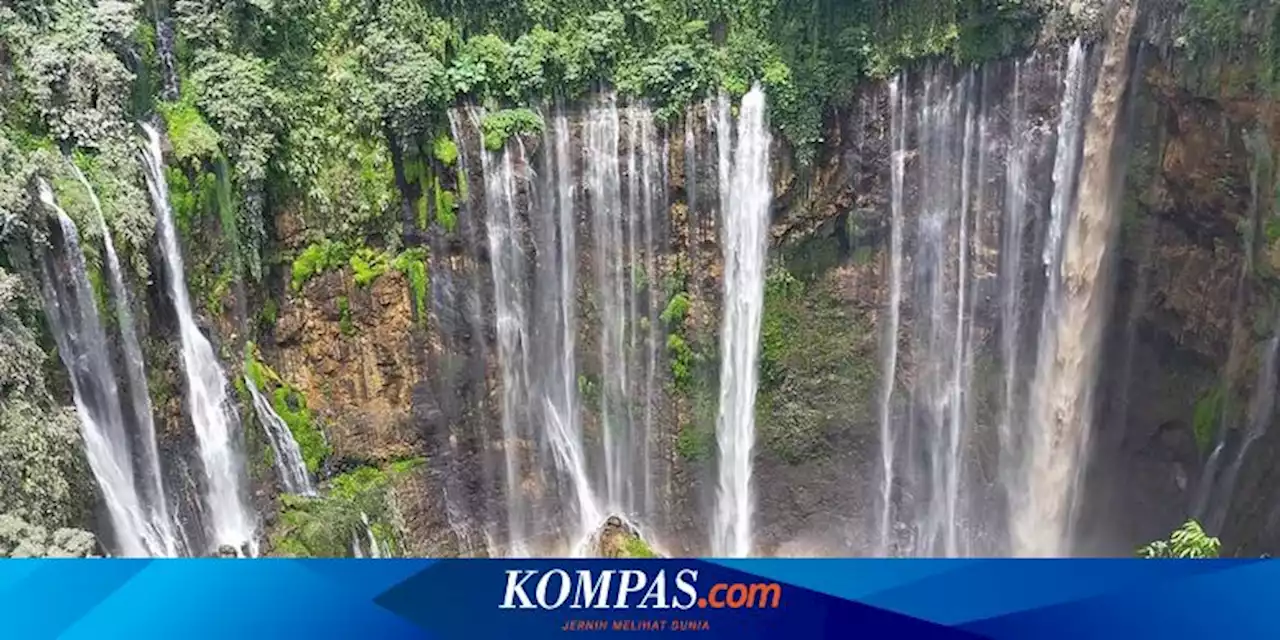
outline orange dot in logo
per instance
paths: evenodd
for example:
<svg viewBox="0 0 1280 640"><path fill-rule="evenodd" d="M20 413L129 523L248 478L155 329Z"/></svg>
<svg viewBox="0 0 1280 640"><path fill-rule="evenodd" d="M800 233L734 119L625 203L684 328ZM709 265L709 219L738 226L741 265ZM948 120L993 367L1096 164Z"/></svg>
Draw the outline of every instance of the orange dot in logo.
<svg viewBox="0 0 1280 640"><path fill-rule="evenodd" d="M697 603L699 608L704 608L707 606L707 602L706 598L699 598L698 603Z"/></svg>

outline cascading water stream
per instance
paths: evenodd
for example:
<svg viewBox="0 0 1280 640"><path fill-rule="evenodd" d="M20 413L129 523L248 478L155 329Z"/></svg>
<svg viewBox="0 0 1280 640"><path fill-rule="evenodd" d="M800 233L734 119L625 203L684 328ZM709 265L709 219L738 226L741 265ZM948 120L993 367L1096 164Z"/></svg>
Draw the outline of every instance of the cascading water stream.
<svg viewBox="0 0 1280 640"><path fill-rule="evenodd" d="M881 368L883 379L879 403L879 418L881 442L881 474L879 544L880 554L887 555L892 552L891 533L893 525L893 490L895 479L896 432L892 423L893 400L896 382L903 270L903 198L905 163L905 127L907 107L903 76L896 76L889 83L889 107L891 112L890 151L891 194L890 198L891 220L887 319Z"/></svg>
<svg viewBox="0 0 1280 640"><path fill-rule="evenodd" d="M764 296L764 263L766 258L771 190L769 175L770 134L766 122L764 93L757 85L744 96L740 109L732 171L732 186L722 185L722 238L725 264L724 287L724 314L721 339L720 403L715 435L719 449L719 474L711 553L718 556L746 557L752 550L752 512L751 479L754 438L754 415L758 372L757 365ZM727 128L727 116L716 129Z"/></svg>
<svg viewBox="0 0 1280 640"><path fill-rule="evenodd" d="M368 557L372 559L380 559L386 555L375 535L371 524L367 514L362 511L361 518L369 548Z"/></svg>
<svg viewBox="0 0 1280 640"><path fill-rule="evenodd" d="M100 488L110 520L118 555L136 557L166 554L165 540L152 527L136 486L133 463L106 336L99 318L75 224L56 203L50 186L42 180L38 185L41 202L57 219L60 228L59 257L47 252L42 259L42 292L47 317L58 346L59 355L67 369L90 467Z"/></svg>
<svg viewBox="0 0 1280 640"><path fill-rule="evenodd" d="M123 271L95 191L78 167L71 163L73 172L88 194L96 215L105 248L105 265L111 294L114 300L117 322L121 336L123 362L126 372L133 423L135 427L134 440L135 481L138 486L139 500L147 514L148 526L160 543L161 552L156 555L173 556L178 555L182 546L169 513L156 441L153 411L148 387L144 361L131 308L131 298L123 280Z"/></svg>
<svg viewBox="0 0 1280 640"><path fill-rule="evenodd" d="M1093 215L1104 227L1109 219L1097 197L1077 197L1078 185L1088 173L1087 81L1090 76L1088 49L1077 41L1056 61L1044 55L962 71L941 63L891 80L888 87L889 217L879 411L881 449L875 548L884 555L960 556L1010 553L1057 555L1066 551L1067 529L1051 544L1034 538L1058 525L1035 519L1037 513L1066 527L1075 486L1086 461L1087 424L1083 409L1090 403L1096 362L1082 362L1068 337L1077 333L1092 341L1105 317L1106 274L1092 266L1106 261L1109 239L1092 229L1083 250L1077 214L1087 200ZM1073 437L1064 442L1052 434L1064 428L1049 419L1051 405L1061 405L1072 388ZM1071 256L1085 272L1084 287L1067 276ZM1042 88L1057 88L1056 103L1032 101ZM1037 511L1037 506L1055 502L1063 507L1056 519ZM1110 145L1103 127L1094 126L1100 145ZM997 364L992 376L974 369ZM1094 182L1111 170L1094 168Z"/></svg>
<svg viewBox="0 0 1280 640"><path fill-rule="evenodd" d="M624 509L628 503L624 493L630 485L628 443L630 431L629 375L632 366L626 349L628 283L624 242L620 171L618 167L620 123L614 95L608 94L587 112L584 132L586 184L593 232L597 302L600 319L600 361L604 367L601 406L605 468L605 498L608 509Z"/></svg>
<svg viewBox="0 0 1280 640"><path fill-rule="evenodd" d="M1101 57L1101 65L1083 131L1083 149L1075 216L1065 230L1060 269L1061 297L1045 301L1053 305L1051 340L1043 344L1032 396L1036 409L1025 480L1026 496L1014 505L1012 527L1015 555L1058 556L1070 551L1073 508L1089 448L1092 420L1094 386L1099 365L1111 286L1110 267L1119 221L1116 189L1124 170L1123 162L1112 167L1123 105L1128 87L1130 40L1137 14L1136 2L1119 2ZM1055 174L1055 189L1067 187ZM1070 54L1078 55L1074 45Z"/></svg>
<svg viewBox="0 0 1280 640"><path fill-rule="evenodd" d="M178 320L187 390L187 407L195 427L204 474L206 518L214 546L230 545L238 550L247 544L251 553L256 553L255 518L244 502L242 457L236 446L239 425L226 394L226 379L210 344L197 326L186 286L182 260L168 198L160 136L154 128L144 123L142 127L148 140L142 154L147 184L158 221L162 253L165 261L168 289Z"/></svg>
<svg viewBox="0 0 1280 640"><path fill-rule="evenodd" d="M285 492L298 495L311 496L316 495L316 491L302 455L300 448L286 422L275 411L270 402L262 393L249 375L245 375L243 379L246 387L250 392L255 412L266 432L275 457L276 465Z"/></svg>
<svg viewBox="0 0 1280 640"><path fill-rule="evenodd" d="M500 415L504 446L509 553L518 556L529 555L529 538L534 521L533 509L522 486L526 467L524 430L528 422L528 335L524 294L525 270L524 252L520 244L515 194L516 180L512 149L508 144L492 158L486 152L480 155L485 187L484 199L487 215L487 237L494 294L499 366L502 380ZM479 114L471 110L469 114L476 131L480 130ZM523 161L523 147L518 150Z"/></svg>
<svg viewBox="0 0 1280 640"><path fill-rule="evenodd" d="M1254 387L1248 413L1248 426L1237 445L1228 465L1223 471L1220 478L1208 478L1210 490L1206 492L1213 494L1212 508L1202 515L1205 529L1212 532L1220 532L1230 510L1238 477L1247 455L1253 444L1265 435L1274 418L1276 406L1277 362L1280 351L1280 332L1267 341ZM1222 455L1221 450L1215 449L1214 455Z"/></svg>
<svg viewBox="0 0 1280 640"><path fill-rule="evenodd" d="M554 279L547 288L555 292L557 322L554 342L560 346L549 363L552 371L558 371L559 375L547 376L544 400L547 412L547 430L558 465L570 480L577 503L578 527L571 537L576 540L586 537L604 518L591 485L578 415L579 408L576 357L576 290L577 282L575 268L577 257L576 226L572 161L570 154L571 131L568 119L558 106L554 114L548 149L547 175L544 181L544 191L554 195L554 208L550 207L542 214L549 218L554 212L556 245L543 249L556 256L555 269L549 276Z"/></svg>

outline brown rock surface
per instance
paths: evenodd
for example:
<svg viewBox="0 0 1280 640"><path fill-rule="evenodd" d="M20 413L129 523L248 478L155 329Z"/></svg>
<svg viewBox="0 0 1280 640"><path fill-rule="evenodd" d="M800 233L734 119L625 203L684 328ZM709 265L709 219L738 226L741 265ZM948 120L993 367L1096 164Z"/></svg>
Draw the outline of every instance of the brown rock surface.
<svg viewBox="0 0 1280 640"><path fill-rule="evenodd" d="M412 388L420 380L413 345L417 344L409 286L403 275L392 269L365 288L356 286L346 270L319 275L304 285L300 294L292 295L283 307L275 329L276 347L272 360L281 376L305 395L312 413L322 421L336 457L373 461L387 461L419 455L422 436L411 420Z"/></svg>

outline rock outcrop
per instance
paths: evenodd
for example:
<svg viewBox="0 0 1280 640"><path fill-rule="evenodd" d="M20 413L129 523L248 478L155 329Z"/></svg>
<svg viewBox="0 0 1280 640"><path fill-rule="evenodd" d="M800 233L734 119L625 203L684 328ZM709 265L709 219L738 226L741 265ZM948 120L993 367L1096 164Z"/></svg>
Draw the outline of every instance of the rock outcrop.
<svg viewBox="0 0 1280 640"><path fill-rule="evenodd" d="M323 423L336 458L378 463L420 455L423 436L412 422L412 391L419 378L417 359L419 340L415 333L413 304L409 284L401 273L391 269L364 288L354 284L348 269L323 274L306 283L298 294L287 297L274 330L274 349L270 356L279 374L306 396L309 407Z"/></svg>

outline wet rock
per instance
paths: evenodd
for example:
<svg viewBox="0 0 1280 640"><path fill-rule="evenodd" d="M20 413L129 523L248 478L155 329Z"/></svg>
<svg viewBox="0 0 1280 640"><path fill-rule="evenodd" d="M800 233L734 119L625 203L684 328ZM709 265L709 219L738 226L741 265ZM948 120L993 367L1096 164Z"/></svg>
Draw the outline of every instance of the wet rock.
<svg viewBox="0 0 1280 640"><path fill-rule="evenodd" d="M617 515L610 515L589 541L588 556L604 558L652 558L659 557L642 537L636 528Z"/></svg>

